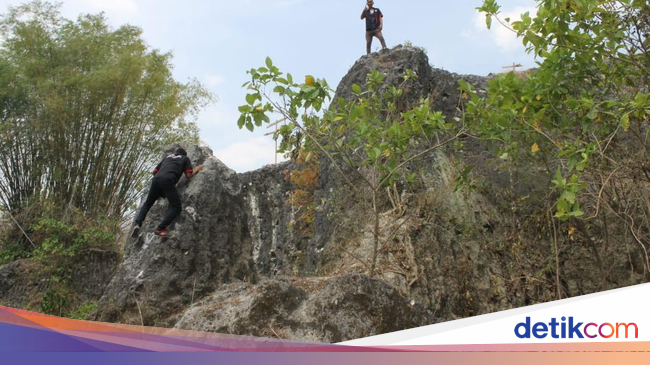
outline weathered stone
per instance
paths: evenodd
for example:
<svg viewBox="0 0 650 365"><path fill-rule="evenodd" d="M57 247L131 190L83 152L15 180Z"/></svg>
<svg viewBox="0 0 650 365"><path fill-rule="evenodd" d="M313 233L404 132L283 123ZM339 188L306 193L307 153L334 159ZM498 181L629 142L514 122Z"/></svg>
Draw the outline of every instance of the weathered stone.
<svg viewBox="0 0 650 365"><path fill-rule="evenodd" d="M435 323L432 313L403 296L394 288L382 281L362 275L347 275L334 278L265 279L256 286L244 283L224 285L212 295L188 309L175 327L181 329L276 338L291 340L333 343Z"/></svg>
<svg viewBox="0 0 650 365"><path fill-rule="evenodd" d="M101 320L270 337L306 341L335 342L435 323L431 311L445 321L556 299L555 258L548 253L552 243L542 237L546 229L526 216L540 213L538 204L548 191L539 169L527 164L505 164L481 142L467 136L462 149L438 149L409 166L420 178L417 184L400 187L399 195L405 211L394 211L386 198L380 200L382 229L386 244L381 247L377 268L380 280L353 273L366 273L373 239L368 222L370 213L349 190L342 189L341 178L326 158L321 158L312 237L302 236L291 229L297 213L285 203L292 187L284 178L283 170L295 168L285 163L238 175L216 159L208 148L190 147L188 153L195 165L204 164L206 169L189 182L183 178L178 186L185 208L166 238L128 240L122 265L104 293L95 318ZM474 86L479 94L485 94L487 77L459 75L430 67L425 52L414 47L399 47L360 58L337 88L336 97L350 98L352 83L364 84L367 73L375 69L387 74L386 83L397 86L407 68L419 73L400 106L402 110L428 96L433 108L442 112L448 122L457 122L460 115L458 82L463 79ZM640 250L628 246L593 242L574 242L561 248L561 279L565 296L578 295L643 282L645 273ZM0 293L11 291L20 263L0 269ZM162 199L149 214L144 229L150 233L163 216L167 203ZM476 166L470 177L477 182L469 189L456 189L459 176L468 165ZM512 210L517 201L526 201L529 206ZM602 261L599 271L594 269L594 262Z"/></svg>
<svg viewBox="0 0 650 365"><path fill-rule="evenodd" d="M177 186L182 198L183 212L170 227L170 236L162 238L154 235L153 231L164 215L167 207L167 201L161 198L151 210L143 225L143 231L138 239L127 239L124 261L106 290L98 308L95 319L105 321L118 321L156 325L170 325L174 323L173 316L181 313L192 301L212 292L220 284L236 280L254 280L257 274L253 266L252 242L248 227L238 175L213 156L208 148L191 147L187 149L188 155L195 166L203 164L205 168L189 181L183 176Z"/></svg>
<svg viewBox="0 0 650 365"><path fill-rule="evenodd" d="M267 166L255 171L245 173L240 175L244 204L248 217L248 225L253 242L253 259L260 274L265 275L274 275L290 271L290 263L304 240L292 230L294 213L291 206L286 202L290 195L291 189L290 183L286 181L284 172L295 167L289 161L273 166Z"/></svg>

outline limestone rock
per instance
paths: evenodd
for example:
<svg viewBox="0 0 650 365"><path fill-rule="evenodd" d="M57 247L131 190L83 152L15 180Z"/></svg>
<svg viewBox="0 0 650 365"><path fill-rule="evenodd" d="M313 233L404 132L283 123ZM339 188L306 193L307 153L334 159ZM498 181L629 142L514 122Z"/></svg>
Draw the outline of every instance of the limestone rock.
<svg viewBox="0 0 650 365"><path fill-rule="evenodd" d="M183 204L183 213L170 225L170 236L162 238L152 233L164 215L167 207L166 199L159 199L149 213L143 225L143 231L138 239L127 239L124 260L101 299L95 320L157 325L170 325L174 323L174 316L180 314L191 301L210 293L220 284L229 282L234 279L254 280L255 274L252 258L252 242L248 228L238 175L213 156L208 148L191 147L186 150L194 166L203 164L205 168L189 181L183 176L177 185Z"/></svg>
<svg viewBox="0 0 650 365"><path fill-rule="evenodd" d="M394 288L382 281L362 275L353 274L334 278L266 279L255 285L240 283L225 285L211 295L187 310L175 327L181 329L278 338L289 340L333 343L436 323L432 313L403 296Z"/></svg>

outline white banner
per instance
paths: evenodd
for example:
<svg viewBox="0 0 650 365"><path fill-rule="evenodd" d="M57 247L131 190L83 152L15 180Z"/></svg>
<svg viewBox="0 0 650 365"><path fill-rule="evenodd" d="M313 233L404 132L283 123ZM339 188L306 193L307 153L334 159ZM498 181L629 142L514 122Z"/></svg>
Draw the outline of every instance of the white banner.
<svg viewBox="0 0 650 365"><path fill-rule="evenodd" d="M596 343L644 341L650 341L650 283L636 286L520 308L387 334L340 343L344 345L365 346L388 346L498 344L555 343Z"/></svg>

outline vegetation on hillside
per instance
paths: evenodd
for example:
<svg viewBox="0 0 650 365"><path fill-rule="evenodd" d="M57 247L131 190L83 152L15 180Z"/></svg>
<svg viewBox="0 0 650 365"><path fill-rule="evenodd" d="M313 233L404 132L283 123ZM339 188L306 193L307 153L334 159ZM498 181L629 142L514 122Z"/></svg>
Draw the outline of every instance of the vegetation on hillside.
<svg viewBox="0 0 650 365"><path fill-rule="evenodd" d="M198 143L198 129L192 118L200 107L211 100L211 95L197 82L179 83L172 76L172 55L147 47L140 28L128 25L112 28L103 14L79 16L76 20L65 19L59 12L60 4L34 1L9 9L0 16L0 157L0 265L28 256L41 264L40 272L48 278L49 289L34 301L41 303L41 308L32 308L50 314L73 316L79 304L88 311L89 304L80 302L71 288L71 274L83 255L91 250L119 251L118 242L121 235L120 225L133 209L156 161L166 146L177 142Z"/></svg>
<svg viewBox="0 0 650 365"><path fill-rule="evenodd" d="M539 182L549 184L546 196L531 201L538 202L539 234L552 243L547 266L555 272L557 298L562 298L560 230L569 234L562 241L572 242L578 239L592 247L603 280L607 281L606 268L599 257L596 245L617 236L623 237L624 245L636 246L643 257L645 278L650 272L650 259L646 248L650 243L650 198L649 130L650 100L648 90L650 75L650 43L650 6L644 0L539 0L536 15L524 14L519 22L499 18L500 6L493 0L486 0L478 10L486 14L488 28L495 18L518 35L527 49L539 59L538 67L523 78L511 73L492 78L486 96L481 96L467 82L460 83L462 116L461 121L445 121L441 114L429 108L427 99L411 110L397 110L396 101L401 95L401 86L383 87L383 74L369 73L366 86L352 85L353 100L333 100L329 109L321 110L329 97L327 82L308 76L302 84L295 83L290 75L283 75L268 58L265 66L248 71L253 81L244 85L250 92L240 110L239 126L252 130L269 121L269 114L275 112L291 122L280 130L280 153L300 149L326 156L353 192L366 187L366 202L374 218L375 255L368 265L374 273L380 229L377 225L380 209L377 205L379 190L398 181L409 183L416 175L402 172L407 162L436 146L432 139L444 142L462 135L483 140L503 163L514 166L527 165L547 173L539 176ZM512 209L526 201L527 197L515 196ZM468 182L471 165L460 177ZM631 271L635 271L634 260L630 257ZM416 76L406 73L405 82Z"/></svg>
<svg viewBox="0 0 650 365"><path fill-rule="evenodd" d="M79 222L69 219L76 210L92 221L86 224L102 226L103 219L120 222L133 207L150 174L152 161L157 160L164 147L173 142L198 143L198 128L189 118L206 102L210 100L210 95L197 82L179 83L172 78L172 55L148 47L142 37L142 29L127 24L114 30L103 15L82 15L75 21L60 16L59 6L37 0L17 7L12 7L0 17L0 156L0 206L12 232L1 245L21 246L24 252L43 251L48 237L39 240L43 217L55 216L59 223L75 228ZM34 207L57 207L44 210L40 216L34 214Z"/></svg>

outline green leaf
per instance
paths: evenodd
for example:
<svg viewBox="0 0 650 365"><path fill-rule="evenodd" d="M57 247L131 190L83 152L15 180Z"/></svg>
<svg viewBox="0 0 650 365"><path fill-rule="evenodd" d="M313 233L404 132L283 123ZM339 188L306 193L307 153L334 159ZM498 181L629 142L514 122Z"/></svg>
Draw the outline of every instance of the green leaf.
<svg viewBox="0 0 650 365"><path fill-rule="evenodd" d="M561 197L561 198L565 200L569 203L573 205L576 201L576 195L574 192L570 191L566 190L568 191L564 191Z"/></svg>
<svg viewBox="0 0 650 365"><path fill-rule="evenodd" d="M407 180L407 182L412 183L415 181L417 175L415 174L417 173L412 173L408 174L406 178Z"/></svg>
<svg viewBox="0 0 650 365"><path fill-rule="evenodd" d="M587 118L589 118L591 120L595 120L598 116L598 111L597 109L593 109L587 114Z"/></svg>
<svg viewBox="0 0 650 365"><path fill-rule="evenodd" d="M353 84L352 87L353 92L356 94L361 94L362 90L360 86L357 84Z"/></svg>
<svg viewBox="0 0 650 365"><path fill-rule="evenodd" d="M376 159L380 157L381 155L381 150L379 148L375 147L372 148L373 154L373 158Z"/></svg>
<svg viewBox="0 0 650 365"><path fill-rule="evenodd" d="M269 69L273 68L273 64L271 58L269 57L267 57L265 61L266 65Z"/></svg>
<svg viewBox="0 0 650 365"><path fill-rule="evenodd" d="M243 113L239 118L237 124L240 130L241 129L242 129L245 123L245 116Z"/></svg>
<svg viewBox="0 0 650 365"><path fill-rule="evenodd" d="M257 94L247 94L245 98L246 100L249 105L253 105L258 98L259 95Z"/></svg>
<svg viewBox="0 0 650 365"><path fill-rule="evenodd" d="M580 217L584 215L584 212L580 211L582 210L576 209L578 210L574 210L568 213L568 216L573 217Z"/></svg>
<svg viewBox="0 0 650 365"><path fill-rule="evenodd" d="M625 113L622 117L620 123L620 124L624 131L628 131L630 126L629 115L629 113Z"/></svg>

